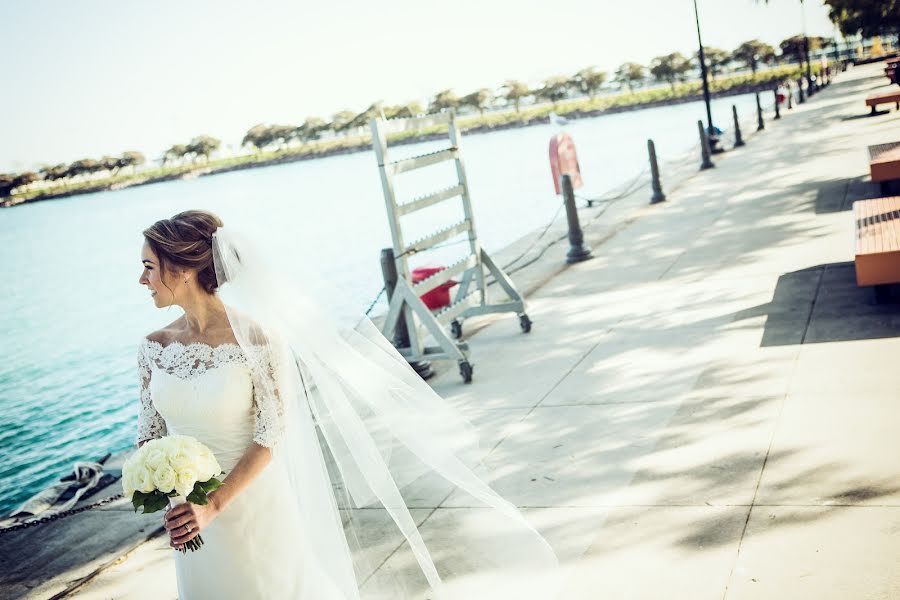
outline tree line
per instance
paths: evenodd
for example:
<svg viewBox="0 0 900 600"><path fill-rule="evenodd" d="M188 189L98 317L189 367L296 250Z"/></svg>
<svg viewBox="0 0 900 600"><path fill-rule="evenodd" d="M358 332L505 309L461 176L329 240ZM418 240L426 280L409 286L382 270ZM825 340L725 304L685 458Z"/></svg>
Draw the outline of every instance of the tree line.
<svg viewBox="0 0 900 600"><path fill-rule="evenodd" d="M482 114L499 101L518 112L524 101L556 103L575 94L593 98L608 81L631 91L651 81L667 83L673 87L686 80L699 63L696 55L689 57L677 52L653 58L648 65L632 62L625 62L611 75L594 67L587 67L569 76L560 75L549 77L535 87L513 78L495 91L485 87L459 97L452 89L439 90L425 108L416 102L400 105L386 105L381 101L373 103L359 114L345 109L333 115L330 121L310 116L300 125L255 125L246 132L241 145L255 149L284 148L295 142L306 143L318 140L327 135L337 136L349 134L366 126L372 117L407 117L453 109L468 110ZM112 176L124 168L135 168L145 163L144 155L136 151L128 151L117 157L105 156L99 159L80 159L69 164L47 165L36 171L0 174L0 197L9 196L16 189L41 181L60 181L64 184L75 179L105 172ZM823 0L830 10L830 17L845 35L861 34L867 37L900 32L900 0ZM704 48L707 69L714 79L732 64L744 65L755 74L760 66L788 60L802 63L806 55L806 37L794 36L781 42L778 49L758 40L749 40L730 52L719 48ZM203 134L184 144L175 144L165 151L160 160L163 166L174 163L205 161L222 145L219 139ZM809 37L809 51L827 47L836 42L820 37Z"/></svg>

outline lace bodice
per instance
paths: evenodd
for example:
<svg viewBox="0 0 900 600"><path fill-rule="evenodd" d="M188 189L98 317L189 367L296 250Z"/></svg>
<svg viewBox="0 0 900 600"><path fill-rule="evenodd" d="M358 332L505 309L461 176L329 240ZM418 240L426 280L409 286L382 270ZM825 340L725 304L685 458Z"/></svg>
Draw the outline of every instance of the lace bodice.
<svg viewBox="0 0 900 600"><path fill-rule="evenodd" d="M249 356L239 344L227 343L213 346L200 342L187 343L173 342L166 345L144 337L139 347L137 359L140 382L140 403L136 442L163 437L169 433L166 421L157 409L152 396L151 381L154 372L163 371L181 380L188 381L196 380L211 370L230 364L241 365L252 381L253 441L270 448L276 445L284 431L284 408L275 383L276 365L267 345L249 345ZM251 368L249 360L261 368Z"/></svg>

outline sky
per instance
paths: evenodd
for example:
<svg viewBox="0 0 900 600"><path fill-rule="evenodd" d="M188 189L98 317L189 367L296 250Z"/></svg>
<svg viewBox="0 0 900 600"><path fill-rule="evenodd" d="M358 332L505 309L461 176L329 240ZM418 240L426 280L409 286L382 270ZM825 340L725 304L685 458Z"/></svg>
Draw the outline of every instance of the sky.
<svg viewBox="0 0 900 600"><path fill-rule="evenodd" d="M692 0L457 0L446 4L421 0L300 2L210 0L135 2L88 0L3 0L0 4L0 68L4 85L0 94L0 172L34 169L39 166L137 149L153 160L171 145L204 133L221 139L225 145L238 145L246 130L258 123L300 124L309 115L326 119L343 108L360 112L377 99L389 103L426 102L438 90L451 88L461 95L482 87L496 88L509 78L535 82L554 75L569 75L588 65L611 71L626 60L647 64L653 57L675 51L693 54L697 45ZM801 32L804 20L796 0L698 0L704 45L731 50L745 40L757 38L776 46L782 39ZM820 0L805 1L805 28L810 35L835 36L835 31Z"/></svg>

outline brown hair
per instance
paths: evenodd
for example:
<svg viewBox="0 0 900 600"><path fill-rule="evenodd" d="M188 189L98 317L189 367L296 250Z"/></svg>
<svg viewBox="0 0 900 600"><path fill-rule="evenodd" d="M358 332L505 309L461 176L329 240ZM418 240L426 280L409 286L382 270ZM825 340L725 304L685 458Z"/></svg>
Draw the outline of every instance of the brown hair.
<svg viewBox="0 0 900 600"><path fill-rule="evenodd" d="M179 267L188 268L196 270L199 285L208 293L212 294L218 287L213 260L212 243L212 234L219 227L223 226L222 220L211 212L200 210L189 210L177 214L170 218L159 220L142 232L159 261L161 272L173 272Z"/></svg>

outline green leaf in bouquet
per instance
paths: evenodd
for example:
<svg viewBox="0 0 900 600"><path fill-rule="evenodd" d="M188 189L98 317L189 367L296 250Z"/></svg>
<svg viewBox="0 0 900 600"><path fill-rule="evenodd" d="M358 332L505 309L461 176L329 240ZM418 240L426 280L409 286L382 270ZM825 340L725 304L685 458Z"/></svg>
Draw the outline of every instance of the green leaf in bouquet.
<svg viewBox="0 0 900 600"><path fill-rule="evenodd" d="M191 493L187 496L187 500L195 504L202 505L206 505L208 502L206 492L200 482L195 482L194 488Z"/></svg>
<svg viewBox="0 0 900 600"><path fill-rule="evenodd" d="M147 494L144 493L138 490L133 492L132 503L134 507L134 512L137 512L137 509L144 504Z"/></svg>
<svg viewBox="0 0 900 600"><path fill-rule="evenodd" d="M143 513L146 514L156 512L165 508L168 504L168 496L157 490L151 493L145 501Z"/></svg>
<svg viewBox="0 0 900 600"><path fill-rule="evenodd" d="M207 494L217 489L222 485L222 481L219 480L214 477L207 481L200 484L206 492Z"/></svg>

